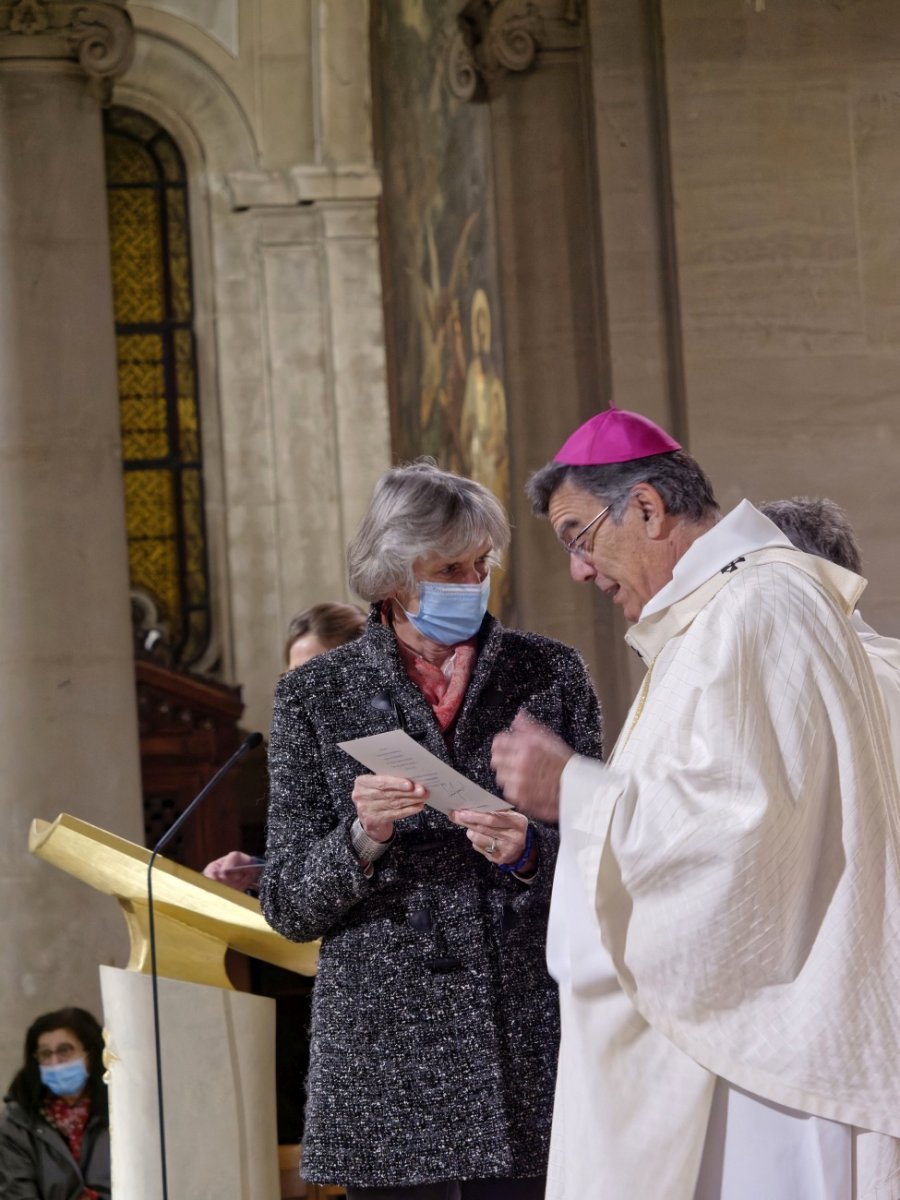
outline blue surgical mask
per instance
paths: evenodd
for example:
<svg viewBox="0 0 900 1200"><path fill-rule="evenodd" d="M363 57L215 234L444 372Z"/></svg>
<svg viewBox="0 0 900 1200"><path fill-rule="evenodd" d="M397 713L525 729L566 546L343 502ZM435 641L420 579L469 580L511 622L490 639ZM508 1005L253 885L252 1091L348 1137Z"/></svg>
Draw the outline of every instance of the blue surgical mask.
<svg viewBox="0 0 900 1200"><path fill-rule="evenodd" d="M88 1071L85 1064L84 1058L77 1058L67 1062L43 1065L39 1066L41 1081L51 1092L58 1096L74 1096L81 1092L88 1080Z"/></svg>
<svg viewBox="0 0 900 1200"><path fill-rule="evenodd" d="M480 628L487 609L490 591L490 579L488 575L480 584L449 584L423 581L419 585L419 610L415 614L403 609L414 628L426 638L444 645L453 645L470 639Z"/></svg>

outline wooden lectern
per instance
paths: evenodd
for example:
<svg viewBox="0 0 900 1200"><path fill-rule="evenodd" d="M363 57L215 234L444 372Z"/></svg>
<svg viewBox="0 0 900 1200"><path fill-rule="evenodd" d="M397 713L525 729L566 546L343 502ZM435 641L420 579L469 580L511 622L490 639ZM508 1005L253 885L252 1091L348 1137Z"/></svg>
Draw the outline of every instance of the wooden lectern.
<svg viewBox="0 0 900 1200"><path fill-rule="evenodd" d="M280 1196L275 1109L274 1052L274 1001L234 991L223 964L228 948L308 976L316 972L317 943L293 944L267 927L256 901L169 860L157 858L153 878L169 1193L172 1200L275 1200ZM131 955L125 970L101 966L112 1145L113 1195L124 1200L160 1200L161 1182L148 929L147 872L150 851L66 814L51 823L35 819L28 842L32 853L119 901L130 933Z"/></svg>

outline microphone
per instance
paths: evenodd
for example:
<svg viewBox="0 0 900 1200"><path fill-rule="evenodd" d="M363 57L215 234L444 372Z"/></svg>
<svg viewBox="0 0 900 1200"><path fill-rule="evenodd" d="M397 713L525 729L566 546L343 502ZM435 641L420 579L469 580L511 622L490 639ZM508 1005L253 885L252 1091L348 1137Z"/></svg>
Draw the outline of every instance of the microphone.
<svg viewBox="0 0 900 1200"><path fill-rule="evenodd" d="M147 867L148 920L151 963L151 984L159 1127L162 1200L168 1200L166 1146L165 1141L164 1109L159 1012L157 962L152 882L152 869L157 857L199 805L245 754L259 746L263 739L259 732L254 732L246 737L237 750L220 768L188 805L154 846Z"/></svg>

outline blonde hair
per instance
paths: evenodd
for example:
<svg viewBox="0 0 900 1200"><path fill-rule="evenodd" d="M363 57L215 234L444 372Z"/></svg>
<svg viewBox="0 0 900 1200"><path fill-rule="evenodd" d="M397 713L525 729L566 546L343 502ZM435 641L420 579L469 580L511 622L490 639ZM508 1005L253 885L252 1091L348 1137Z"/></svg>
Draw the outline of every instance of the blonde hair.
<svg viewBox="0 0 900 1200"><path fill-rule="evenodd" d="M309 634L316 638L330 650L355 639L361 634L366 622L366 615L361 609L354 605L337 602L324 602L312 606L295 615L289 623L284 657L289 661L291 648L298 639Z"/></svg>

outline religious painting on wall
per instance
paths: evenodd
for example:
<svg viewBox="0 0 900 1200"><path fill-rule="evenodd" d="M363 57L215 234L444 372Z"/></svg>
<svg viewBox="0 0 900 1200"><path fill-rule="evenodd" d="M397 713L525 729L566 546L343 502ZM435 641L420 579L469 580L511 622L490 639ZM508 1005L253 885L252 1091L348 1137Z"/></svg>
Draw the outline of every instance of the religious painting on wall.
<svg viewBox="0 0 900 1200"><path fill-rule="evenodd" d="M443 467L479 479L509 507L510 470L497 281L495 215L491 170L490 121L485 106L460 101L446 86L446 54L460 0L382 0L374 5L372 49L376 134L383 184L381 240L394 457L399 462L430 454ZM509 621L513 606L510 572L496 572L492 592L492 611Z"/></svg>

